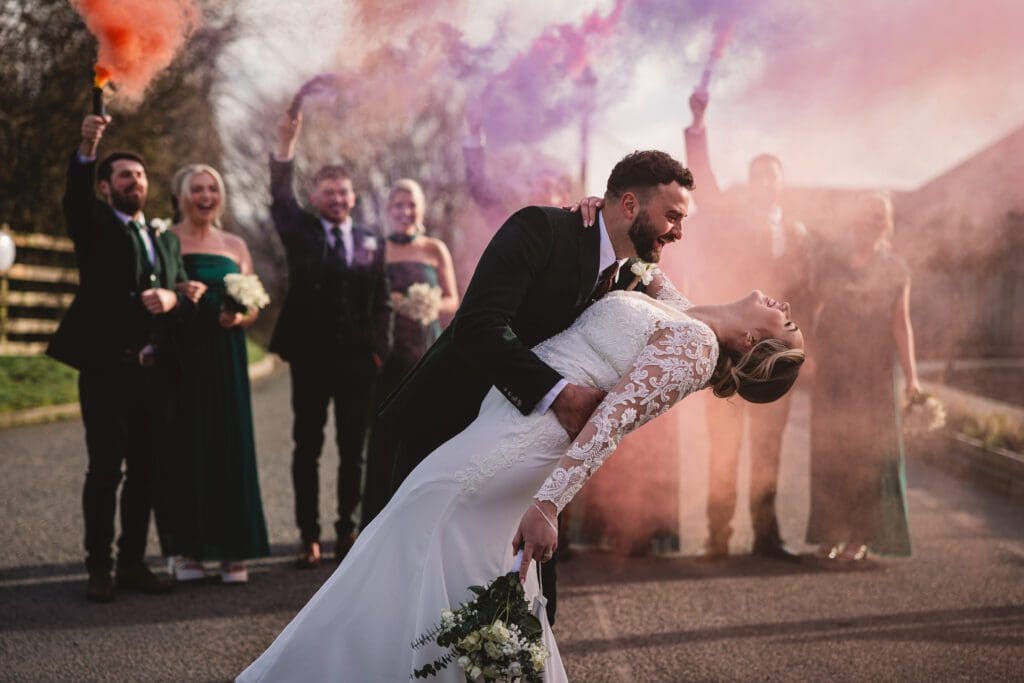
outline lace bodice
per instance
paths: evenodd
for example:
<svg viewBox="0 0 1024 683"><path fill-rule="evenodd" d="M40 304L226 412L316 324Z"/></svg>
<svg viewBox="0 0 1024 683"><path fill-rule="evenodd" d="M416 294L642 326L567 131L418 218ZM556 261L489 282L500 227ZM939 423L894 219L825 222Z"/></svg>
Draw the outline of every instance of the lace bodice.
<svg viewBox="0 0 1024 683"><path fill-rule="evenodd" d="M625 435L666 411L685 396L704 387L710 379L718 358L718 344L714 334L704 323L690 318L677 307L634 292L613 292L589 308L570 329L535 348L539 356L558 370L572 382L594 386L609 392L536 496L538 500L552 501L560 512L588 478L615 449Z"/></svg>
<svg viewBox="0 0 1024 683"><path fill-rule="evenodd" d="M710 329L681 312L690 304L677 293L670 301L659 301L639 292L616 291L610 293L587 309L568 329L534 347L535 353L571 383L611 391L630 373L655 334L663 330L687 330L694 343L709 346L710 368L699 367L685 390L678 395L662 396L637 413L641 424L654 416L654 403L663 404L666 409L683 395L704 386L717 358L717 343ZM485 400L481 415L500 422L503 436L494 448L475 454L468 465L454 474L465 492L471 492L499 471L512 466L530 452L564 453L569 444L565 431L550 412L541 418L535 415L523 416L495 391ZM677 347L665 349L670 355L685 345L676 338ZM631 428L622 422L623 433L618 440ZM672 366L671 359L663 358L659 362Z"/></svg>

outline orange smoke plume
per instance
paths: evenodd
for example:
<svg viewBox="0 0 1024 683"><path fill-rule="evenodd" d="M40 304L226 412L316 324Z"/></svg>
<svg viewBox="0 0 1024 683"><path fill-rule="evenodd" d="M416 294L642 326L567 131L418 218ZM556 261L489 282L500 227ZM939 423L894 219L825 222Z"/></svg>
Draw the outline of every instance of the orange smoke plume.
<svg viewBox="0 0 1024 683"><path fill-rule="evenodd" d="M119 95L129 102L139 102L152 80L171 63L189 35L200 24L201 14L194 0L71 0L71 4L83 18L89 30L98 40L99 48L95 72L95 86L102 88L109 79L117 83Z"/></svg>

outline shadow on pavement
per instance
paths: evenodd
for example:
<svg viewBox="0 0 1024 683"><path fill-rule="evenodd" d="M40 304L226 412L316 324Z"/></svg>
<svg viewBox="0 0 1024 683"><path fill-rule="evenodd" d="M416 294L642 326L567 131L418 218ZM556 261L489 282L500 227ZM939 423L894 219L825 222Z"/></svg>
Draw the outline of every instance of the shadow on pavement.
<svg viewBox="0 0 1024 683"><path fill-rule="evenodd" d="M579 640L559 646L562 653L581 656L616 650L626 650L634 648L671 647L704 642L752 638L769 638L788 643L834 642L857 640L912 641L957 644L1024 646L1024 605L1005 605L1001 606L912 612L845 618L783 622L771 622L716 628L688 630L603 639Z"/></svg>

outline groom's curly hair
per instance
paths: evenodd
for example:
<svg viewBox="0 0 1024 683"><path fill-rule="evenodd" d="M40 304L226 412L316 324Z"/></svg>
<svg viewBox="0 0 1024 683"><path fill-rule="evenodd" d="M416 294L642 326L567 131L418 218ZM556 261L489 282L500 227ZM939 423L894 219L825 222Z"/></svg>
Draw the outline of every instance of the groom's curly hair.
<svg viewBox="0 0 1024 683"><path fill-rule="evenodd" d="M676 182L684 188L692 191L695 187L692 173L679 162L668 154L657 150L644 150L631 153L618 162L612 170L607 182L606 197L620 197L627 191L633 191L643 195L657 186Z"/></svg>

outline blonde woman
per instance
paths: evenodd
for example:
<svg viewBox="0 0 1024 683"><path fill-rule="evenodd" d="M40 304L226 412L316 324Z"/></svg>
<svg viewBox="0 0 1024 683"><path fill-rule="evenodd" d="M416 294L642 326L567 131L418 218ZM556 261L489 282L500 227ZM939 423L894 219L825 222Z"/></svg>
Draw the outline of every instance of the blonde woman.
<svg viewBox="0 0 1024 683"><path fill-rule="evenodd" d="M394 184L390 192L387 206L388 228L386 252L386 265L394 314L393 345L387 361L377 379L375 390L375 405L379 405L397 386L439 336L442 330L439 316L455 314L459 301L452 258L445 243L438 238L427 236L424 221L426 203L423 189L414 179L401 179ZM395 431L380 423L371 432L367 456L367 465L362 505L361 528L365 528L388 500L392 491L392 474L397 443ZM433 292L434 302L425 306L416 306L413 299L425 292L428 286Z"/></svg>
<svg viewBox="0 0 1024 683"><path fill-rule="evenodd" d="M818 545L820 558L854 562L865 558L869 551L892 556L909 556L911 548L907 514L905 473L898 413L902 403L895 391L895 370L901 370L907 400L919 392L909 307L910 276L906 264L892 251L893 211L889 198L881 193L862 196L849 232L850 244L820 258L812 284L820 306L813 336L816 362L811 418L811 508L806 541Z"/></svg>
<svg viewBox="0 0 1024 683"><path fill-rule="evenodd" d="M168 465L167 488L171 522L160 530L164 553L170 557L169 570L180 582L204 578L203 561L220 561L220 573L223 583L243 583L247 581L246 559L270 555L257 475L244 328L255 320L256 312L244 314L225 309L224 275L253 272L252 259L244 240L219 228L225 204L225 186L219 173L211 166L196 164L184 167L175 175L172 187L182 218L172 229L182 244L183 261L190 280L206 285L194 322L185 330L181 345L185 369L179 418L180 454Z"/></svg>

